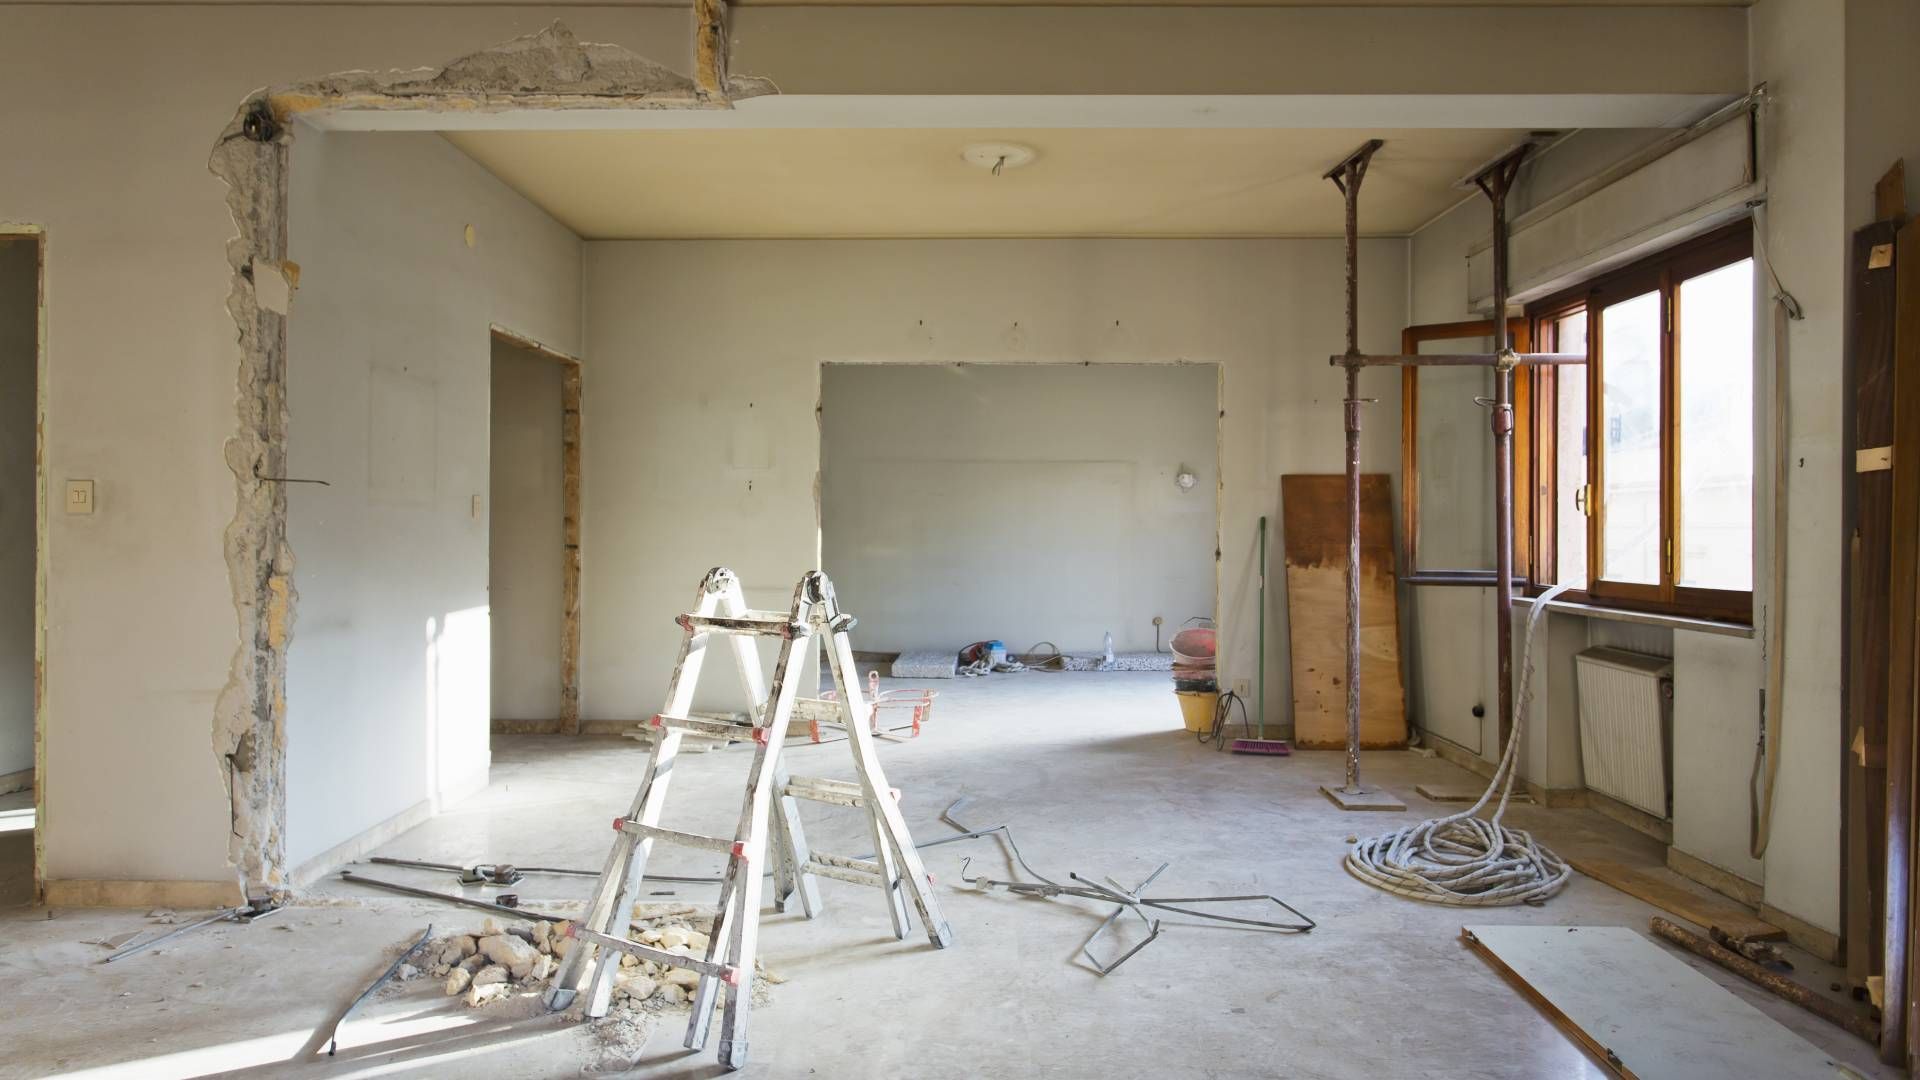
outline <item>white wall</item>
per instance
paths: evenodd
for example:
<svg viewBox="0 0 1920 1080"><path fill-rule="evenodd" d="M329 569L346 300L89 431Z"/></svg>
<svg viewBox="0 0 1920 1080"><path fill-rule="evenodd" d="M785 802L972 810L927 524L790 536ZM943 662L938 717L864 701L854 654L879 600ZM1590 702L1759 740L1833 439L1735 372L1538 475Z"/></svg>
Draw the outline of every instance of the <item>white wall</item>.
<svg viewBox="0 0 1920 1080"><path fill-rule="evenodd" d="M1343 340L1343 245L1333 240L1191 241L907 241L588 243L587 248L587 346L591 362L585 470L595 486L588 518L583 693L590 720L632 719L657 709L680 634L672 622L708 567L725 564L742 574L755 606L786 607L795 579L818 561L816 493L820 435L814 414L823 363L1196 362L1222 367L1220 586L1224 675L1254 677L1254 533L1260 514L1276 519L1280 474L1342 471L1342 374L1326 362ZM1405 243L1388 240L1362 244L1362 348L1392 350L1405 317ZM1375 397L1363 448L1367 471L1397 473L1398 380L1394 372L1368 372L1362 393ZM1270 572L1267 669L1269 723L1285 722L1288 702L1284 575Z"/></svg>
<svg viewBox="0 0 1920 1080"><path fill-rule="evenodd" d="M303 130L290 181L290 255L303 269L288 328L289 472L330 485L295 484L289 491L289 533L300 610L289 649L287 844L294 867L398 814L442 805L484 785L489 761L488 488L491 324L498 323L566 351L577 348L580 306L580 240L433 134L326 134Z"/></svg>
<svg viewBox="0 0 1920 1080"><path fill-rule="evenodd" d="M1786 677L1784 690L1781 759L1765 870L1766 902L1829 931L1839 930L1841 784L1844 719L1841 711L1843 554L1841 495L1849 458L1841 446L1847 191L1844 100L1845 21L1839 0L1812 2L1765 0L1751 9L1752 79L1768 83L1774 102L1763 114L1761 167L1770 193L1759 233L1776 272L1800 302L1807 318L1789 325L1789 485ZM1771 317L1762 321L1761 349L1771 337Z"/></svg>
<svg viewBox="0 0 1920 1080"><path fill-rule="evenodd" d="M1108 631L1120 651L1155 648L1154 615L1164 618L1163 645L1188 617L1213 615L1218 369L1209 365L1093 365L830 365L824 369L821 398L823 566L835 582L842 605L860 618L859 644L868 650L945 649L995 637L1016 651L1047 640L1066 651L1098 651ZM1183 470L1197 478L1189 491L1174 482Z"/></svg>
<svg viewBox="0 0 1920 1080"><path fill-rule="evenodd" d="M1913 63L1913 43L1920 40L1920 5L1906 0L1849 0L1846 12L1846 219L1849 230L1873 222L1873 185L1896 159L1904 159L1906 172L1905 197L1909 215L1920 210L1920 114L1912 106L1920 97L1920 64Z"/></svg>
<svg viewBox="0 0 1920 1080"><path fill-rule="evenodd" d="M213 142L246 95L259 87L351 69L415 68L536 31L556 18L554 8L166 7L0 6L0 41L19 43L0 70L0 218L46 228L48 313L47 476L96 478L97 514L50 517L41 871L48 880L97 879L221 883L234 895L227 847L232 828L223 764L210 747L216 701L240 643L222 536L235 511L235 481L222 449L237 428L239 345L226 302L232 280L223 245L236 234L223 185L206 167ZM567 9L566 19L586 40L613 40L690 70L690 8ZM112 658L114 678L98 677L102 658Z"/></svg>
<svg viewBox="0 0 1920 1080"><path fill-rule="evenodd" d="M36 449L39 277L39 248L35 239L0 236L0 777L33 770L36 507ZM14 785L0 785L1 792Z"/></svg>
<svg viewBox="0 0 1920 1080"><path fill-rule="evenodd" d="M493 342L490 499L491 717L495 719L557 723L561 697L560 658L563 594L563 545L562 390L565 368L554 360L497 339Z"/></svg>

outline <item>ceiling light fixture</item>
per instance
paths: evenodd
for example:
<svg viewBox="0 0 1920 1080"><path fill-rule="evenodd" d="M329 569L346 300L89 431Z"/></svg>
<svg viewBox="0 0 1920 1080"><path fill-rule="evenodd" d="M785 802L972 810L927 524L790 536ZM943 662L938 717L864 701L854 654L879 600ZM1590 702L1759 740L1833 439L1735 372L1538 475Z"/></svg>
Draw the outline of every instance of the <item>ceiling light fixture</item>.
<svg viewBox="0 0 1920 1080"><path fill-rule="evenodd" d="M995 176L1001 175L1004 170L1022 167L1033 162L1038 155L1032 147L1016 143L988 142L967 145L962 150L962 159L977 167L988 169Z"/></svg>

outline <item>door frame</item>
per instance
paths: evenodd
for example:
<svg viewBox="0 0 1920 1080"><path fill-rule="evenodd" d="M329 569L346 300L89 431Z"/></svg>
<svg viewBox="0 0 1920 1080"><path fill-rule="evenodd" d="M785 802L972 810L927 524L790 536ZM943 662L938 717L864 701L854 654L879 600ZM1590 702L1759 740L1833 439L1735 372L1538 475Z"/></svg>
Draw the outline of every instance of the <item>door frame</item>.
<svg viewBox="0 0 1920 1080"><path fill-rule="evenodd" d="M560 650L560 699L557 717L557 734L581 734L579 666L581 637L582 425L583 392L581 360L545 345L527 336L496 323L490 325L491 339L562 366L562 504L563 526L562 563L562 612ZM489 546L489 565L491 574L491 550Z"/></svg>
<svg viewBox="0 0 1920 1080"><path fill-rule="evenodd" d="M45 229L41 225L0 219L0 238L28 238L36 245L35 410L35 439L34 532L35 560L33 652L34 656L33 709L34 760L31 767L35 809L33 851L34 903L44 902L46 814L45 719L45 685L49 517L46 460L46 431L48 375L47 244Z"/></svg>

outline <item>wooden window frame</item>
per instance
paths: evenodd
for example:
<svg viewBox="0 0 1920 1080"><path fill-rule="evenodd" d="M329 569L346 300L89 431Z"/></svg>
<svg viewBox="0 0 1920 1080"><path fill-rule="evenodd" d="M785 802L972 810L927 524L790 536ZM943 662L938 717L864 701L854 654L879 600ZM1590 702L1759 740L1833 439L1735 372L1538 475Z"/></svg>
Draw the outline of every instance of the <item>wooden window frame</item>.
<svg viewBox="0 0 1920 1080"><path fill-rule="evenodd" d="M1676 294L1680 283L1754 256L1751 223L1745 219L1528 305L1527 318L1534 337L1545 349L1558 350L1555 322L1578 311L1586 313L1589 362L1586 368L1588 433L1601 431L1606 344L1594 315L1610 304L1654 291L1660 296L1660 531L1662 551L1658 584L1609 581L1600 576L1606 506L1597 494L1604 490L1604 441L1590 435L1587 480L1587 587L1563 594L1569 600L1662 614L1750 624L1753 592L1707 589L1679 585L1680 484L1677 340L1680 316ZM1559 371L1546 366L1527 372L1535 407L1530 440L1531 475L1537 477L1533 499L1535 528L1530 538L1533 549L1528 591L1536 595L1557 579L1557 420Z"/></svg>
<svg viewBox="0 0 1920 1080"><path fill-rule="evenodd" d="M1495 585L1495 567L1422 570L1418 558L1420 527L1418 442L1419 366L1404 366L1401 370L1402 383L1401 564L1402 581L1412 585ZM1536 399L1524 373L1515 372L1515 422L1514 487L1517 492L1532 489L1535 461L1523 448L1528 447ZM1432 341L1492 338L1495 324L1489 319L1409 326L1403 330L1401 353L1417 354L1422 344ZM1527 499L1514 500L1514 578L1531 583L1535 555L1530 537L1534 517ZM1529 319L1513 316L1508 323L1511 345L1518 352L1530 351L1533 338Z"/></svg>

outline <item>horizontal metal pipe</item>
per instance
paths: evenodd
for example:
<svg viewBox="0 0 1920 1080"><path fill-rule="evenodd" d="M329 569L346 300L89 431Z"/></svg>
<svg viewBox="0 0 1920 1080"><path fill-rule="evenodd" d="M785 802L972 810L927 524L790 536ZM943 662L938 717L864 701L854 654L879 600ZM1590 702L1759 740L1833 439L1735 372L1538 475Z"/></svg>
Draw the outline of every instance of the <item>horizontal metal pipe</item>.
<svg viewBox="0 0 1920 1080"><path fill-rule="evenodd" d="M1493 367L1497 361L1496 353L1465 353L1461 354L1400 354L1358 355L1333 354L1330 358L1330 366L1386 367L1465 366ZM1588 362L1586 353L1516 353L1513 360L1521 366L1561 365L1583 365Z"/></svg>
<svg viewBox="0 0 1920 1080"><path fill-rule="evenodd" d="M1493 587L1498 583L1497 571L1464 571L1442 570L1438 571L1418 571L1401 576L1401 583L1418 586L1468 586ZM1515 586L1524 587L1526 582L1523 577L1515 576L1510 579Z"/></svg>

